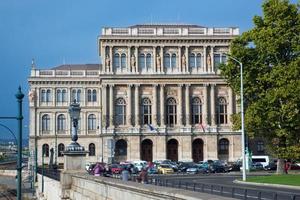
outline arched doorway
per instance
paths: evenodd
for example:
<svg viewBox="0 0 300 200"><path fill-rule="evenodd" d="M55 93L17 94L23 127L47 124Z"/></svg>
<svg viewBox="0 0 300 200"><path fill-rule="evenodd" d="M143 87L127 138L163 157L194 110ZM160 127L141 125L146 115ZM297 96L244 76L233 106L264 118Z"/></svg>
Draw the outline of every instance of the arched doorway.
<svg viewBox="0 0 300 200"><path fill-rule="evenodd" d="M119 162L128 160L127 159L127 143L124 139L120 139L119 141L118 139L115 145L115 150L114 161Z"/></svg>
<svg viewBox="0 0 300 200"><path fill-rule="evenodd" d="M152 141L150 139L146 139L142 141L141 148L141 159L147 161L151 161L152 163L153 157L153 152L152 154L153 150L152 152L153 145Z"/></svg>
<svg viewBox="0 0 300 200"><path fill-rule="evenodd" d="M178 161L178 141L176 139L172 139L168 141L167 144L167 159L171 160L172 161Z"/></svg>
<svg viewBox="0 0 300 200"><path fill-rule="evenodd" d="M224 160L228 161L229 157L229 140L225 138L221 139L220 138L218 145L218 156L219 160Z"/></svg>
<svg viewBox="0 0 300 200"><path fill-rule="evenodd" d="M198 162L203 160L203 140L201 139L195 139L192 144L192 157L194 162Z"/></svg>

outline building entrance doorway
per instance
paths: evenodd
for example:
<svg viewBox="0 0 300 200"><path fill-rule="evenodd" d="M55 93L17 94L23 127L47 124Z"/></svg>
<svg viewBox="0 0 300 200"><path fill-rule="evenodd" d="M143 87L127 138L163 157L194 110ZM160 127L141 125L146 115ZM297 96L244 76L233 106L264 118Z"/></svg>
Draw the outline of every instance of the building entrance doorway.
<svg viewBox="0 0 300 200"><path fill-rule="evenodd" d="M192 144L192 157L194 162L204 161L203 160L203 143L202 139L195 139Z"/></svg>
<svg viewBox="0 0 300 200"><path fill-rule="evenodd" d="M178 141L176 139L172 139L168 141L167 144L167 159L171 160L172 161L178 161Z"/></svg>
<svg viewBox="0 0 300 200"><path fill-rule="evenodd" d="M153 152L152 154L153 150L152 151L153 147L153 144L151 140L150 139L146 139L142 141L141 148L141 159L149 162L152 162L153 158Z"/></svg>

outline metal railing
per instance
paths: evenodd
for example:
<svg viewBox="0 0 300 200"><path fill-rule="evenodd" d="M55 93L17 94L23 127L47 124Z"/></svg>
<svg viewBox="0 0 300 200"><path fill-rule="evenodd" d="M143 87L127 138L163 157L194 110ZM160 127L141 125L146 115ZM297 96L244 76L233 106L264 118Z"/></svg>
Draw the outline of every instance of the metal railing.
<svg viewBox="0 0 300 200"><path fill-rule="evenodd" d="M37 170L38 173L47 177L55 180L60 181L60 170L56 169L45 168L43 169L42 167L38 167Z"/></svg>
<svg viewBox="0 0 300 200"><path fill-rule="evenodd" d="M160 177L148 176L148 184L167 187L183 189L192 191L197 192L207 193L221 196L247 200L300 200L300 195L295 194L291 194L280 192L265 191L260 189L252 189L240 187L225 186L223 185L203 183L197 183L190 181L191 182L176 180L171 180L159 178ZM131 176L131 181L138 182L137 176Z"/></svg>

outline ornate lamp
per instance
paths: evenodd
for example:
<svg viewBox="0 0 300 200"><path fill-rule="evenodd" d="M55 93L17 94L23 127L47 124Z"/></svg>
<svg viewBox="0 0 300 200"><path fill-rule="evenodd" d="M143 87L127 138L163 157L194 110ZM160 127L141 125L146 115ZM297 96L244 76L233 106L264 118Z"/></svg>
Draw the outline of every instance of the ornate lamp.
<svg viewBox="0 0 300 200"><path fill-rule="evenodd" d="M67 145L66 151L84 151L84 147L80 146L77 142L78 138L77 131L78 125L78 121L80 117L80 112L81 110L80 105L78 102L77 104L75 98L73 104L72 102L69 108L69 112L72 122L72 134L71 136L72 142L68 147Z"/></svg>

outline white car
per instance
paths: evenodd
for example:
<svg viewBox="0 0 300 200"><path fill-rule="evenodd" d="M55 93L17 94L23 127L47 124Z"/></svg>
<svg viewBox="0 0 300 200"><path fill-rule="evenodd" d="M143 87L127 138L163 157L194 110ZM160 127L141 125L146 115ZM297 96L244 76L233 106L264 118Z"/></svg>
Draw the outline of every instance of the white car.
<svg viewBox="0 0 300 200"><path fill-rule="evenodd" d="M139 160L137 161L132 161L132 164L139 170L137 171L141 171L147 164L147 162L145 161Z"/></svg>

